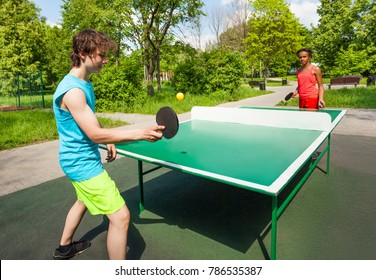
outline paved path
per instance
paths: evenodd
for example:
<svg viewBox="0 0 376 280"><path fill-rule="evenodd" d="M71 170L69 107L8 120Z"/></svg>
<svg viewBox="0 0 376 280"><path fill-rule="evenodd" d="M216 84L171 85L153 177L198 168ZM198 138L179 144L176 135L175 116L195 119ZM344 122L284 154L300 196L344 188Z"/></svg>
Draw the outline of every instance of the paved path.
<svg viewBox="0 0 376 280"><path fill-rule="evenodd" d="M60 177L65 176L61 170L58 161L58 140L15 149L0 151L0 196L4 195L40 184ZM343 120L334 131L335 134L354 135L376 137L376 110L361 110L349 110ZM266 90L272 90L274 93L218 105L222 107L235 107L243 105L273 107L282 100L287 93L293 90L297 86L283 86L279 87L273 87ZM130 129L142 127L155 124L155 117L151 115L127 114L106 114L107 117L124 120L132 124L118 129ZM179 115L179 121L183 121L190 118L190 112ZM105 155L105 151L101 150L102 155Z"/></svg>

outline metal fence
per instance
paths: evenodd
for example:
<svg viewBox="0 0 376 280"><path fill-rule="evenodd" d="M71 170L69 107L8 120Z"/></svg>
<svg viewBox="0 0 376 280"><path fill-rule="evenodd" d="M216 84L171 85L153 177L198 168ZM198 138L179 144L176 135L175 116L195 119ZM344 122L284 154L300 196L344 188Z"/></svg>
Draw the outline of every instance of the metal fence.
<svg viewBox="0 0 376 280"><path fill-rule="evenodd" d="M28 73L16 74L8 72L0 72L0 106L22 107L43 108L45 107L44 96L44 88L42 76L42 71L32 73Z"/></svg>

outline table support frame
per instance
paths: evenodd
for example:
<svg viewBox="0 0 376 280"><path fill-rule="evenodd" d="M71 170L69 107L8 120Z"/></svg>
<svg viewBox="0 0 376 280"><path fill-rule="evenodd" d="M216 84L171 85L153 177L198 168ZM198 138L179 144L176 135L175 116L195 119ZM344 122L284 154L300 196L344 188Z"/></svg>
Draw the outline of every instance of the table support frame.
<svg viewBox="0 0 376 280"><path fill-rule="evenodd" d="M310 161L308 170L283 202L278 207L278 194L272 196L271 223L271 235L270 260L277 260L277 222L279 218L290 203L308 179L319 163L325 154L327 155L326 165L326 169L325 173L329 175L330 167L330 151L331 141L329 133L327 139L327 144L321 152L317 159L313 161L311 157L307 160ZM153 168L143 171L143 161L138 159L138 176L140 192L140 199L139 208L141 213L145 209L144 200L144 183L143 176L154 171L163 167L159 165Z"/></svg>

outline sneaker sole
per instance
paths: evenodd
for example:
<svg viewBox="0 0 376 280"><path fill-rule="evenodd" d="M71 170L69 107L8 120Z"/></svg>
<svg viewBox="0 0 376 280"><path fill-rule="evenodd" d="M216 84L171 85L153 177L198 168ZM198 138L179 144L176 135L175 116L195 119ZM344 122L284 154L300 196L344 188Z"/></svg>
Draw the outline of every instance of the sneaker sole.
<svg viewBox="0 0 376 280"><path fill-rule="evenodd" d="M78 252L74 255L69 257L62 257L53 255L53 259L56 260L67 260L72 258L86 251L90 246L88 246L88 247Z"/></svg>

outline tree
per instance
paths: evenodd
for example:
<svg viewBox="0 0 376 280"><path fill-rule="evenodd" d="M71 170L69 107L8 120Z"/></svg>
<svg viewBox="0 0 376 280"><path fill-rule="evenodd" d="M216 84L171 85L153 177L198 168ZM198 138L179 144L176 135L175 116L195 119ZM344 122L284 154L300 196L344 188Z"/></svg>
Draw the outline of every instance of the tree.
<svg viewBox="0 0 376 280"><path fill-rule="evenodd" d="M247 22L249 17L250 7L249 2L244 0L236 0L231 4L231 9L228 13L229 17L228 21L230 26L225 32L220 35L219 42L220 46L225 46L231 49L240 53L245 57L246 47L245 39L247 38L248 31L248 27ZM247 71L250 65L246 65L244 70L244 83L246 83Z"/></svg>
<svg viewBox="0 0 376 280"><path fill-rule="evenodd" d="M354 38L353 30L351 26L352 21L350 5L352 0L321 0L321 4L317 11L320 17L317 28L313 28L314 44L314 50L316 54L316 58L319 60L321 67L325 72L333 68L336 62L336 59L340 51L347 50L351 42Z"/></svg>
<svg viewBox="0 0 376 280"><path fill-rule="evenodd" d="M117 62L126 49L135 49L140 48L143 52L143 59L147 70L149 82L149 94L153 95L154 91L152 83L155 71L157 71L158 86L160 90L160 66L161 48L164 41L167 37L171 35L170 28L189 21L197 17L201 12L202 1L180 0L114 0L110 1L94 0L63 0L63 21L62 25L64 30L68 30L72 35L81 29L96 28L106 33L117 42L118 47L116 56ZM83 17L82 14L83 10L87 11Z"/></svg>
<svg viewBox="0 0 376 280"><path fill-rule="evenodd" d="M346 51L342 49L338 52L334 67L333 66L332 72L333 76L338 76L336 77L347 75L359 75L365 72L370 69L371 65L371 61L367 58L367 52L365 49L361 50L354 50L354 46L350 46Z"/></svg>
<svg viewBox="0 0 376 280"><path fill-rule="evenodd" d="M279 75L285 75L289 69L292 61L296 60L295 52L301 45L303 39L301 35L302 33L302 26L297 19L292 13L284 0L254 0L250 2L251 8L250 19L248 22L248 35L246 40L247 46L247 55L250 61L254 65L260 63L263 65L265 81L270 72L274 72Z"/></svg>
<svg viewBox="0 0 376 280"><path fill-rule="evenodd" d="M42 67L44 74L45 83L49 85L55 85L70 69L70 62L71 40L71 35L66 33L66 31L61 28L57 26L53 26L45 25L43 32L44 42L44 57L46 62Z"/></svg>
<svg viewBox="0 0 376 280"><path fill-rule="evenodd" d="M321 17L319 23L318 27L313 29L315 51L324 71L334 76L350 74L366 74L376 71L376 44L375 46L376 33L375 29L376 25L376 17L375 15L376 9L374 0L358 0L334 1L322 0L318 12Z"/></svg>
<svg viewBox="0 0 376 280"><path fill-rule="evenodd" d="M94 0L63 0L62 13L62 27L65 33L72 35L81 30L92 28L97 29L105 33L117 42L117 50L115 55L117 63L123 52L123 51L131 47L126 42L126 36L131 33L127 29L126 24L131 16L131 8L132 0L114 0L110 1ZM86 11L83 16L83 11Z"/></svg>
<svg viewBox="0 0 376 280"><path fill-rule="evenodd" d="M161 51L162 54L163 52L163 56L161 56L161 70L164 72L169 73L173 73L178 64L187 57L193 56L197 54L197 53L196 49L195 49L188 44L185 44L179 41L175 41L175 43L171 43L163 44Z"/></svg>
<svg viewBox="0 0 376 280"><path fill-rule="evenodd" d="M227 29L229 24L228 23L226 19L227 15L226 13L221 6L218 5L213 8L210 12L209 19L209 28L215 35L217 45L220 41L220 35L223 31Z"/></svg>
<svg viewBox="0 0 376 280"><path fill-rule="evenodd" d="M22 0L2 0L0 8L0 71L5 71L17 74L28 72L33 72L41 70L41 65L45 64L44 55L44 50L43 29L45 25L45 19L40 17L38 9L33 2Z"/></svg>
<svg viewBox="0 0 376 280"><path fill-rule="evenodd" d="M193 1L189 0L134 0L131 13L127 18L132 21L128 22L130 33L128 38L133 38L143 51L144 62L148 75L148 95L154 95L154 89L152 84L154 72L157 71L157 75L158 89L161 90L160 75L160 64L161 48L163 43L171 28L191 21L195 19L202 13L200 9L203 5L202 1L198 0Z"/></svg>
<svg viewBox="0 0 376 280"><path fill-rule="evenodd" d="M353 43L350 47L360 52L359 56L361 56L362 60L366 60L362 65L358 65L363 68L368 67L364 71L359 73L368 75L368 74L376 72L376 2L372 0L356 0L353 4L351 11L352 17L352 26L354 30L355 38Z"/></svg>

